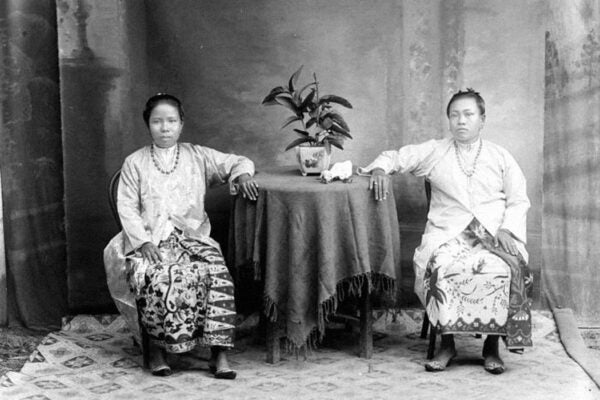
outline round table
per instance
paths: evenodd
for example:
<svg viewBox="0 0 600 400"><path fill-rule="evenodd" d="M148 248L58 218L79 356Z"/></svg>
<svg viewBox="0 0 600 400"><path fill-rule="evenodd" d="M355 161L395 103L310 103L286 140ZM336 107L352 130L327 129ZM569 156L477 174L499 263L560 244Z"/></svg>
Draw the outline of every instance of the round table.
<svg viewBox="0 0 600 400"><path fill-rule="evenodd" d="M325 185L315 176L302 176L293 166L257 172L255 178L260 190L257 202L247 200L239 195L235 198L230 229L230 260L238 267L251 264L255 267L256 277L264 280L265 312L270 319L283 327L287 339L297 348L316 338L321 339L324 333L325 316L335 310L342 289L360 294L362 289L368 293L378 289L393 291L400 272L400 240L396 207L392 190L386 201L376 201L368 187L369 177L353 176L351 182L334 181Z"/></svg>

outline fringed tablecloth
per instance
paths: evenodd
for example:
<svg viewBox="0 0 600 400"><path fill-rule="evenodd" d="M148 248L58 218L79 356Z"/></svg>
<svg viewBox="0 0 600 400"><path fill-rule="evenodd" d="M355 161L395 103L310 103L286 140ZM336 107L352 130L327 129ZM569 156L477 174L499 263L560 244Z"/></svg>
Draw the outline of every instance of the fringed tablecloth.
<svg viewBox="0 0 600 400"><path fill-rule="evenodd" d="M325 185L313 176L304 177L293 168L260 172L255 176L260 192L258 201L250 202L238 195L234 202L229 243L229 262L239 268L250 265L254 267L256 279L264 279L265 314L273 321L285 321L286 337L296 349L323 337L326 316L336 310L339 299L349 294L360 293L360 287L366 280L371 291L381 290L393 294L396 282L400 277L400 241L396 207L392 191L386 201L376 201L368 187L368 177L354 176L351 183L336 181Z"/></svg>

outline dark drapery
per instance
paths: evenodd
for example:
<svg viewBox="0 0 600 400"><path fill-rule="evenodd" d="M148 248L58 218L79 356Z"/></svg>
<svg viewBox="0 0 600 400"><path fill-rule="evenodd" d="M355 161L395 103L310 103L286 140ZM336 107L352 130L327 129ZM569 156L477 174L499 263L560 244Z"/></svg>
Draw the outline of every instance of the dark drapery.
<svg viewBox="0 0 600 400"><path fill-rule="evenodd" d="M61 319L67 312L66 250L64 228L63 179L56 23L56 5L54 0L5 0L0 3L0 15L1 65L0 69L1 141L0 165L2 177L3 212L6 253L9 323L21 323L32 328L51 328L60 326Z"/></svg>
<svg viewBox="0 0 600 400"><path fill-rule="evenodd" d="M546 78L545 103L543 244L544 266L542 277L546 294L552 306L568 307L574 309L580 325L600 325L600 298L597 291L600 286L600 276L597 272L600 261L600 112L600 33L597 29L597 16L600 11L600 1L553 2L549 26L546 36Z"/></svg>

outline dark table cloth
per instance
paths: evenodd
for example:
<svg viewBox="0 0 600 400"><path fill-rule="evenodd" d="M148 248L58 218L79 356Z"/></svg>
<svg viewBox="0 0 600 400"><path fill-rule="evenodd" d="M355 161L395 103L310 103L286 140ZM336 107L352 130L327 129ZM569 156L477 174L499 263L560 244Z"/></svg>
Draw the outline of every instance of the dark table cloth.
<svg viewBox="0 0 600 400"><path fill-rule="evenodd" d="M257 202L248 201L239 194L234 201L232 220L230 226L230 261L237 267L254 265L257 279L264 279L265 312L272 320L284 324L287 339L296 347L300 347L315 337L320 339L324 333L325 316L336 309L339 299L351 292L358 292L362 284L368 282L370 290L393 291L400 272L400 246L399 229L394 198L391 191L386 201L376 201L368 187L369 177L354 176L351 183L336 181L325 185L313 176L303 177L292 167L260 172L255 176L260 192Z"/></svg>

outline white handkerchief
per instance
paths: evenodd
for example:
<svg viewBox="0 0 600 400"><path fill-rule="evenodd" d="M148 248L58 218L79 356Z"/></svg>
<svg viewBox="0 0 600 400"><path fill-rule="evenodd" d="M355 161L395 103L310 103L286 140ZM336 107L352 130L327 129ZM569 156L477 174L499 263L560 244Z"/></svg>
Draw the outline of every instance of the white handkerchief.
<svg viewBox="0 0 600 400"><path fill-rule="evenodd" d="M351 161L347 160L348 161L339 162L330 167L330 169L322 172L320 177L324 182L328 183L336 179L345 180L352 176L352 165Z"/></svg>

